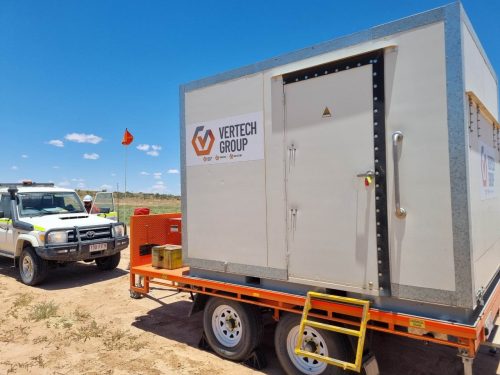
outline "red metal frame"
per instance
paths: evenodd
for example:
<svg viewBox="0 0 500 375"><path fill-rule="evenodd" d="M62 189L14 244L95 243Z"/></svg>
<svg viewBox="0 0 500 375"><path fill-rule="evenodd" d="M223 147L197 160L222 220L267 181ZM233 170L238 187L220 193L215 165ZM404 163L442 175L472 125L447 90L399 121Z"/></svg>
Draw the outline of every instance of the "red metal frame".
<svg viewBox="0 0 500 375"><path fill-rule="evenodd" d="M301 314L305 301L305 296L291 294L265 289L222 282L189 276L189 267L174 270L158 269L151 266L151 255L139 255L140 246L146 244L181 244L181 214L166 214L162 215L131 216L131 247L130 290L144 294L149 293L150 284L154 284L171 287L184 291L209 295L240 301L272 309L274 318L278 320L281 312L290 312ZM370 307L370 320L367 328L373 330L454 347L466 351L469 357L474 357L481 343L485 341L485 321L489 314L498 315L500 307L500 286L498 283L474 325L466 325L393 312L383 311ZM340 323L357 326L362 313L362 308L329 301L312 300L312 306L315 312L308 315ZM140 287L137 281L137 276L143 277ZM423 335L425 333L432 333L434 337ZM171 229L176 227L177 231Z"/></svg>

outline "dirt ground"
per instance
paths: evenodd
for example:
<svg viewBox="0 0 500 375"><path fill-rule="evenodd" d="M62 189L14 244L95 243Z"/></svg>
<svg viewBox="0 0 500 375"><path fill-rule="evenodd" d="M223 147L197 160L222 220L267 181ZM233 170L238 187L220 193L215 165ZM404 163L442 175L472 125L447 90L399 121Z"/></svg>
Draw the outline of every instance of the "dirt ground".
<svg viewBox="0 0 500 375"><path fill-rule="evenodd" d="M187 318L191 303L189 295L166 289L153 289L150 297L134 300L129 297L128 286L128 252L124 250L119 268L109 272L98 271L94 264L78 263L53 270L43 285L35 288L21 284L10 259L0 257L0 374L200 374L259 374L277 375L282 373L274 353L273 342L274 324L266 325L262 350L266 355L268 365L262 372L255 371L243 365L226 361L197 347L202 331L202 313ZM462 374L461 362L453 349L380 334L374 334L367 339L377 357L382 375L451 375ZM482 348L474 363L474 375L500 374L499 354L491 355L486 348Z"/></svg>

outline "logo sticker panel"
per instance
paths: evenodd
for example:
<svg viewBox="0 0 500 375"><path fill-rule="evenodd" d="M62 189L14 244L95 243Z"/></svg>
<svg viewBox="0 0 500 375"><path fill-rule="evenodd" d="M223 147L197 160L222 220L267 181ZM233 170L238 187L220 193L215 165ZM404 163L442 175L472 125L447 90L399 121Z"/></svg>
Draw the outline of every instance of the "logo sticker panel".
<svg viewBox="0 0 500 375"><path fill-rule="evenodd" d="M186 138L191 140L191 142L186 142L186 162L187 166L210 164L215 164L256 160L264 159L264 137L263 112L255 112L236 116L192 124L186 126Z"/></svg>

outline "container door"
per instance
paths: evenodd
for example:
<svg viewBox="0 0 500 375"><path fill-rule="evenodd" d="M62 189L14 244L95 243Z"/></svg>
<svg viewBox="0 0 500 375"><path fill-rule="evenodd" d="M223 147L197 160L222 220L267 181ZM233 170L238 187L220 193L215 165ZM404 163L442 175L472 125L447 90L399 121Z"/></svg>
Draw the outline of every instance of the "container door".
<svg viewBox="0 0 500 375"><path fill-rule="evenodd" d="M386 220L382 222L378 220L376 203L380 198L376 192L382 181L379 175L379 160L375 161L379 147L374 141L379 135L374 124L378 106L374 101L374 75L376 67L369 63L354 68L340 69L337 73L314 77L311 71L291 77L284 77L285 115L287 152L288 260L289 279L337 289L379 294L379 274L377 237L381 237L377 231L377 226L386 226Z"/></svg>

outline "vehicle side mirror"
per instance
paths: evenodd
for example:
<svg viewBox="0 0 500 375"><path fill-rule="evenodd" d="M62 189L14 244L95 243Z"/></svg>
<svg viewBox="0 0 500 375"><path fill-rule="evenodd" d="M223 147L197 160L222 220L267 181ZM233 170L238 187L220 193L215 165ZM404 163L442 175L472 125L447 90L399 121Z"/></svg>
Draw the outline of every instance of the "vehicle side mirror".
<svg viewBox="0 0 500 375"><path fill-rule="evenodd" d="M108 214L110 213L110 208L101 208L99 213Z"/></svg>
<svg viewBox="0 0 500 375"><path fill-rule="evenodd" d="M0 218L4 218L5 216L4 211L0 211Z"/></svg>

